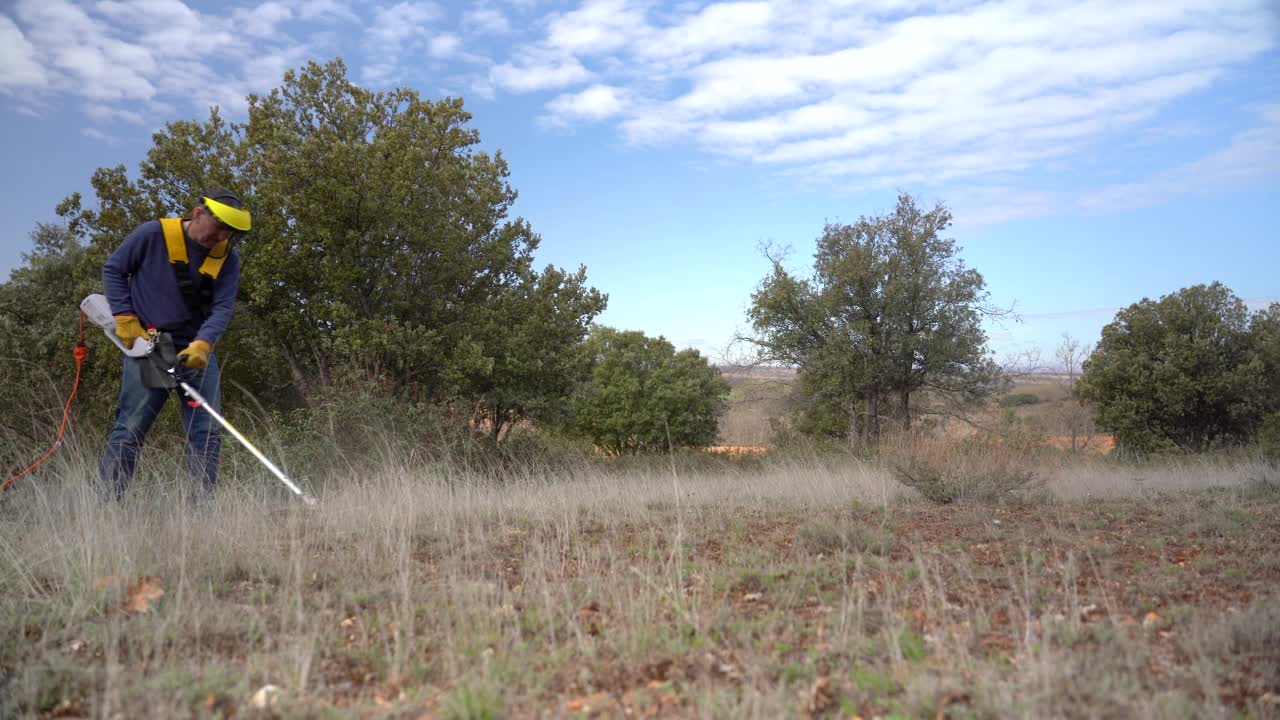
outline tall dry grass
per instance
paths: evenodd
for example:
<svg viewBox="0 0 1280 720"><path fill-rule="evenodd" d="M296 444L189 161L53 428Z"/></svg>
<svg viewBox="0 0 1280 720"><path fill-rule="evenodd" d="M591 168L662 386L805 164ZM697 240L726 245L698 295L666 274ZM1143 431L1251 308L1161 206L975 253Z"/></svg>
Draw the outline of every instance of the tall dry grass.
<svg viewBox="0 0 1280 720"><path fill-rule="evenodd" d="M92 490L93 446L70 446L54 465L4 495L0 505L0 716L227 717L267 684L281 688L273 710L287 716L450 717L553 717L652 711L679 717L789 717L880 708L904 716L933 716L954 705L955 717L1228 717L1232 708L1221 700L1239 624L1256 630L1275 616L1275 597L1230 621L1206 616L1184 650L1192 657L1194 687L1173 686L1154 695L1139 677L1152 647L1116 623L1105 630L1085 621L1073 577L1107 572L1098 557L1072 556L1069 569L1046 566L1032 540L1011 540L1018 555L994 570L958 549L948 553L908 537L905 523L930 507L900 482L893 465L911 460L948 469L955 484L1016 465L1044 480L1035 493L959 494L950 513L989 541L991 508L1020 503L1064 508L1082 497L1112 498L1139 509L1172 503L1195 507L1182 491L1219 486L1211 515L1229 531L1233 516L1247 527L1255 484L1274 482L1274 469L1259 462L1188 461L1140 468L1102 461L1007 455L906 444L873 461L798 454L754 462L685 463L675 457L617 467L604 462L553 471L527 464L496 475L441 461L407 464L389 456L306 479L322 496L317 510L305 511L268 475L233 455L214 506L193 510L179 462L153 456L123 504L103 504ZM997 624L995 607L956 604L955 599L994 583L1017 642L1001 655L984 652L975 639ZM156 577L166 593L143 615L120 611L121 585L102 579ZM929 631L918 626L917 615L953 619Z"/></svg>

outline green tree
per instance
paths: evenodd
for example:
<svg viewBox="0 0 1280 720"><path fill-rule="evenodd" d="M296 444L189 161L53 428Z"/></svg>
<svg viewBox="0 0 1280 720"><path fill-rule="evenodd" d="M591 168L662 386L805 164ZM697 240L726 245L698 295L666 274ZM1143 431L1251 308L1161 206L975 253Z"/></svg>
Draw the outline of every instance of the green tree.
<svg viewBox="0 0 1280 720"><path fill-rule="evenodd" d="M955 403L972 404L988 398L1000 385L1000 371L988 355L981 319L999 312L988 306L983 276L963 264L954 241L940 236L951 224L952 215L942 203L924 211L910 195L900 194L894 213L860 218L855 224L827 224L818 240L812 277L796 278L783 267L782 258L766 250L774 268L753 294L750 312L754 335L748 338L764 360L798 366L811 411L810 426L835 430L835 412L845 416L839 433L853 441L877 442L884 417L894 419L900 428L909 428L917 409L911 398L923 391Z"/></svg>
<svg viewBox="0 0 1280 720"><path fill-rule="evenodd" d="M1251 345L1253 354L1262 369L1262 386L1265 391L1261 401L1268 413L1280 413L1280 303L1272 303L1265 309L1253 314L1250 324Z"/></svg>
<svg viewBox="0 0 1280 720"><path fill-rule="evenodd" d="M0 397L0 471L23 468L54 441L66 399L73 388L77 365L73 355L77 332L80 300L93 289L93 285L78 275L86 250L65 226L40 222L30 234L32 250L22 255L22 263L0 287L0 386L7 389ZM68 438L84 427L105 433L105 423L118 390L119 364L97 361L101 357L113 359L118 353L91 323L84 328L85 340L91 352L83 365L76 401L70 406L72 422Z"/></svg>
<svg viewBox="0 0 1280 720"><path fill-rule="evenodd" d="M597 447L614 454L662 451L669 448L702 447L713 444L717 436L719 418L727 406L728 385L721 377L719 370L692 348L676 352L673 345L662 337L651 338L638 331L620 331L607 327L596 327L585 345L593 363L590 378L575 394L571 411L570 430L592 440Z"/></svg>
<svg viewBox="0 0 1280 720"><path fill-rule="evenodd" d="M75 332L79 302L76 268L84 254L84 249L76 237L63 226L41 222L30 234L33 251L22 254L22 264L12 272L8 281L0 284L0 356L6 360L0 367L0 380L7 389L28 385L31 371L54 374L64 371L66 362L71 356L68 336Z"/></svg>
<svg viewBox="0 0 1280 720"><path fill-rule="evenodd" d="M408 87L378 93L351 83L341 59L286 72L281 85L264 96L250 95L247 124L229 124L214 110L206 122L176 121L155 134L137 181L130 181L123 166L97 171L92 180L99 209L86 211L75 194L59 207L74 233L90 242L85 267L98 274L105 258L140 221L187 211L204 187L223 184L240 192L253 212L254 230L241 245L244 269L233 330L218 347L232 388L246 388L270 406L295 407L323 397L337 376L367 378L369 385L408 401L457 404L496 421L497 430L553 404L578 377L574 355L589 323L604 307L605 297L586 284L584 270L535 272L531 264L540 239L524 219L507 217L516 197L502 153L485 153L460 99L425 100Z"/></svg>
<svg viewBox="0 0 1280 720"><path fill-rule="evenodd" d="M1079 396L1092 404L1098 426L1115 434L1118 447L1141 454L1176 449L1193 452L1244 442L1258 426L1274 391L1268 388L1263 359L1250 329L1249 313L1243 302L1222 284L1216 283L1185 288L1154 301L1146 298L1119 311L1114 320L1103 328L1101 341L1086 363L1078 387ZM1255 327L1269 326L1266 318L1255 321Z"/></svg>
<svg viewBox="0 0 1280 720"><path fill-rule="evenodd" d="M463 375L454 380L456 386L472 389L475 400L473 424L487 429L495 443L516 423L527 418L553 425L562 423L568 409L568 398L576 386L587 379L591 361L584 342L589 332L591 320L603 310L608 297L587 286L584 267L574 274L549 266L540 274L525 271L520 282L488 307L473 336L464 340L474 362L455 364Z"/></svg>

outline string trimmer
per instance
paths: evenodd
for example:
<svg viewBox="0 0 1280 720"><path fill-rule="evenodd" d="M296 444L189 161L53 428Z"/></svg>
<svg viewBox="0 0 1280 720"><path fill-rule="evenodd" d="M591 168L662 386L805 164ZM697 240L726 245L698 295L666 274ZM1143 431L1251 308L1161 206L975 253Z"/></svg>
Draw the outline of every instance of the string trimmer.
<svg viewBox="0 0 1280 720"><path fill-rule="evenodd" d="M148 359L152 366L170 380L169 387L178 387L195 406L206 411L248 450L293 493L309 506L315 506L318 500L304 492L246 438L213 408L197 390L184 380L179 371L180 364L172 351L172 340L163 334L153 336L150 340L142 338L135 339L132 348L126 347L123 342L115 333L115 321L105 296L92 293L81 302L81 309L92 322L102 328L107 337L128 357Z"/></svg>

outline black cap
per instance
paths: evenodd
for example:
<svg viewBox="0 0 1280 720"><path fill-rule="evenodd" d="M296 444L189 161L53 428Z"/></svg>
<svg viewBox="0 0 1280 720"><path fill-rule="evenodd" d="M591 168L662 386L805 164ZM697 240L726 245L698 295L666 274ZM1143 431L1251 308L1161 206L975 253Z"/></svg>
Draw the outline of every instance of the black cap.
<svg viewBox="0 0 1280 720"><path fill-rule="evenodd" d="M240 197L231 191L224 188L217 187L208 189L202 196L202 199L206 197L238 209L243 209L243 203Z"/></svg>

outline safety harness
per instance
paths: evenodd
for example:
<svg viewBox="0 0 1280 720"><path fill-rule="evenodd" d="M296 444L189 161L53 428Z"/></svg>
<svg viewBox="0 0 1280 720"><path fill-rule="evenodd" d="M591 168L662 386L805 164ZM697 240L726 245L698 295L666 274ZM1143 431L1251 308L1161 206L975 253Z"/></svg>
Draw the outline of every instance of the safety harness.
<svg viewBox="0 0 1280 720"><path fill-rule="evenodd" d="M182 227L183 218L165 218L160 220L164 235L169 260L174 270L178 286L188 310L197 318L207 318L211 312L214 282L218 276L229 251L229 240L224 240L215 245L200 265L198 283L193 279L190 271L185 239Z"/></svg>

